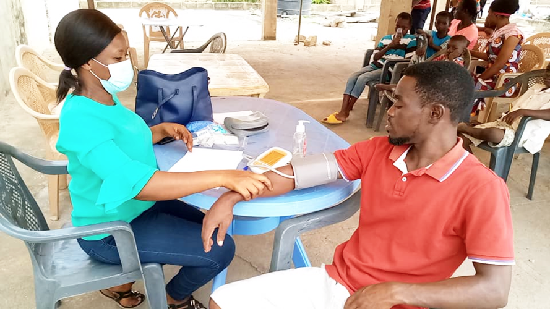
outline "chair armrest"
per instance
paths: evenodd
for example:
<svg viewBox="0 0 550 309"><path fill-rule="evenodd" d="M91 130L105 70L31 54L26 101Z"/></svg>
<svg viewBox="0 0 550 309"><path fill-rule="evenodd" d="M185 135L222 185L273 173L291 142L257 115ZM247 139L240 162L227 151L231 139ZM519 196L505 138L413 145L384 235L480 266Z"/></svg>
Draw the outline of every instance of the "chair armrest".
<svg viewBox="0 0 550 309"><path fill-rule="evenodd" d="M287 269L291 267L292 256L295 240L302 233L327 226L343 221L349 218L359 210L360 206L361 190L357 190L353 195L339 204L327 209L304 215L292 218L282 222L277 228L275 232L270 272Z"/></svg>
<svg viewBox="0 0 550 309"><path fill-rule="evenodd" d="M396 64L403 63L410 64L410 59L392 59L386 61L382 69L382 73L380 79L380 83L387 83L386 81L388 80L389 76L392 72L391 73L390 69L395 67Z"/></svg>
<svg viewBox="0 0 550 309"><path fill-rule="evenodd" d="M521 74L516 74L508 73L502 75L507 75L504 78L514 78L500 87L493 90L480 91L476 91L474 96L476 99L483 98L494 97L498 97L503 95L511 88L516 85L521 83ZM501 75L500 79L501 78L503 78Z"/></svg>
<svg viewBox="0 0 550 309"><path fill-rule="evenodd" d="M38 172L48 175L59 175L68 174L67 167L68 161L54 161L46 160L34 157L24 153L14 147L10 145L0 141L0 152L5 153L17 159L17 160Z"/></svg>
<svg viewBox="0 0 550 309"><path fill-rule="evenodd" d="M363 65L362 67L366 67L366 66L370 65L371 59L373 54L375 50L376 49L367 49L364 56Z"/></svg>
<svg viewBox="0 0 550 309"><path fill-rule="evenodd" d="M397 83L402 77L405 70L409 67L410 63L408 62L400 62L395 64L392 74L392 78L390 82L390 84L397 84Z"/></svg>
<svg viewBox="0 0 550 309"><path fill-rule="evenodd" d="M139 269L140 264L133 232L129 224L121 221L103 223L79 227L71 227L53 230L43 231L31 231L19 228L10 223L6 218L0 216L0 230L15 238L31 243L50 243L65 240L75 240L82 237L105 234L111 234L115 238L124 273Z"/></svg>

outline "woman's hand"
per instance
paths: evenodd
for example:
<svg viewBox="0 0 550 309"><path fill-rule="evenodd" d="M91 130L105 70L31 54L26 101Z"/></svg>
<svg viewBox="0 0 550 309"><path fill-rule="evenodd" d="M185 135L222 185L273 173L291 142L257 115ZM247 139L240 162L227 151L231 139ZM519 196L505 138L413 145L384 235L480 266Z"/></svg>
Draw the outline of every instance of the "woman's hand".
<svg viewBox="0 0 550 309"><path fill-rule="evenodd" d="M176 140L182 140L186 144L189 151L192 151L192 147L193 143L192 136L185 126L175 123L171 123L165 122L167 123L162 123L158 125L151 127L151 130L153 134L153 143L157 143L163 139L169 137L173 138Z"/></svg>
<svg viewBox="0 0 550 309"><path fill-rule="evenodd" d="M240 194L245 200L249 200L255 198L263 193L265 189L274 190L270 181L265 175L261 174L256 174L251 172L245 171L229 170L221 175L222 179L221 182L223 187L236 192Z"/></svg>
<svg viewBox="0 0 550 309"><path fill-rule="evenodd" d="M233 211L234 205L242 199L241 195L235 192L227 192L218 199L207 212L203 221L201 237L203 242L204 251L209 252L213 245L213 241L212 237L216 228L218 228L217 237L217 245L222 246L228 229L233 219Z"/></svg>

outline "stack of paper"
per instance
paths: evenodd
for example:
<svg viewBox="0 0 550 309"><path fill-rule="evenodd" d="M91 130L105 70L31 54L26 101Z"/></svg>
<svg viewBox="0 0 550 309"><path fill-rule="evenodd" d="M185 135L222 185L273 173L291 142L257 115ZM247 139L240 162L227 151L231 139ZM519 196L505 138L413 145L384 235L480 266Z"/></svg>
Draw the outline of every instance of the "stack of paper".
<svg viewBox="0 0 550 309"><path fill-rule="evenodd" d="M233 170L237 169L239 164L243 158L243 152L241 151L224 150L201 148L193 148L192 152L187 152L186 155L170 168L169 172L191 172L213 170Z"/></svg>

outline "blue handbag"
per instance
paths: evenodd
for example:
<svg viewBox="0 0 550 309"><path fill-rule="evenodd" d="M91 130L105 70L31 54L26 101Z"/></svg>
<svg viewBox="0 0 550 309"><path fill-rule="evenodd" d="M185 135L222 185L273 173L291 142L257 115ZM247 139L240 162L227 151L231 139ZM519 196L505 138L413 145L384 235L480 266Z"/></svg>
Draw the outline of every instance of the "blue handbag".
<svg viewBox="0 0 550 309"><path fill-rule="evenodd" d="M153 126L165 122L169 122L178 123L184 125L194 121L213 121L212 103L208 89L208 74L205 68L195 67L178 74L164 74L151 70L143 70L139 72L137 83L137 92L135 108L135 112L142 117L148 126Z"/></svg>

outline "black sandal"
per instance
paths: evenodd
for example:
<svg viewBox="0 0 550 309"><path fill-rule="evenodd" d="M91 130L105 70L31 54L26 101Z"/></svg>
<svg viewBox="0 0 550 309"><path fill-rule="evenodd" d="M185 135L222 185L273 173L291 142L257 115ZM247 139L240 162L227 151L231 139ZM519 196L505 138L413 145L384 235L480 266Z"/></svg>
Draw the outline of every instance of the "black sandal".
<svg viewBox="0 0 550 309"><path fill-rule="evenodd" d="M173 304L169 305L168 304L168 309L207 309L202 303L198 301L191 295L182 303L178 305Z"/></svg>
<svg viewBox="0 0 550 309"><path fill-rule="evenodd" d="M145 295L136 291L132 291L132 290L124 292L116 292L106 289L108 290L100 290L99 292L106 297L109 298L113 300L117 303L120 308L128 309L129 308L135 308L142 304L143 303L145 299ZM132 306L124 306L121 304L121 300L124 299L128 298L132 298L133 297L134 297L140 300L139 301L136 305ZM103 291L109 291L107 292L113 294L111 295L107 294Z"/></svg>

